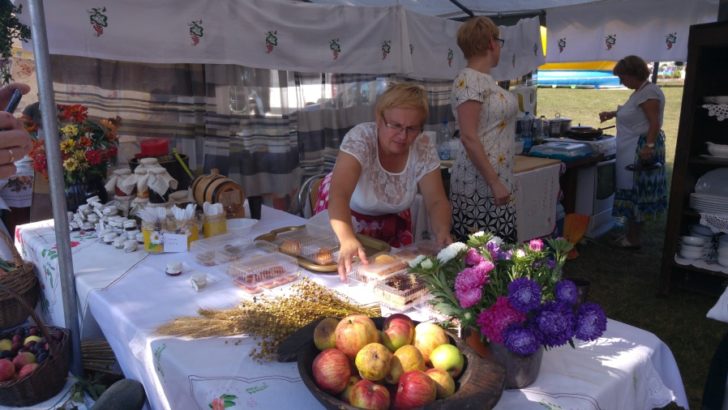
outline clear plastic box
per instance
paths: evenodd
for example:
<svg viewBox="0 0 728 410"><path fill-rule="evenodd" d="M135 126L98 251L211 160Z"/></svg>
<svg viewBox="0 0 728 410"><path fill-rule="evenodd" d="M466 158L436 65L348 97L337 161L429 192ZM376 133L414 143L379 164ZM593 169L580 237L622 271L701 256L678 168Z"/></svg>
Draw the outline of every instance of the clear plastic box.
<svg viewBox="0 0 728 410"><path fill-rule="evenodd" d="M316 229L309 227L305 227L307 228L279 233L273 242L279 252L296 257L302 257L318 265L325 265L336 263L337 257L338 242L335 236L329 231L322 229Z"/></svg>
<svg viewBox="0 0 728 410"><path fill-rule="evenodd" d="M245 291L252 294L259 293L266 289L269 289L287 284L297 280L299 276L298 269L295 259L278 254L262 254L237 260L230 263L227 270L227 274L232 277L235 284Z"/></svg>
<svg viewBox="0 0 728 410"><path fill-rule="evenodd" d="M439 252L440 248L433 240L423 240L394 250L393 251L395 255L407 261L411 260L420 255L431 256L436 256Z"/></svg>
<svg viewBox="0 0 728 410"><path fill-rule="evenodd" d="M397 309L401 311L406 310L415 306L425 300L428 293L425 283L413 273L402 272L391 276L381 281L374 287L374 291L381 303L392 309Z"/></svg>
<svg viewBox="0 0 728 410"><path fill-rule="evenodd" d="M365 265L361 263L355 264L352 274L357 281L368 284L373 286L385 279L397 273L404 272L409 268L406 261L396 256L386 253L382 253L369 258L369 264Z"/></svg>
<svg viewBox="0 0 728 410"><path fill-rule="evenodd" d="M211 238L198 240L191 243L191 252L197 263L203 266L214 266L240 259L247 255L254 254L259 254L265 251L256 249L250 241L240 240L228 234L216 236Z"/></svg>

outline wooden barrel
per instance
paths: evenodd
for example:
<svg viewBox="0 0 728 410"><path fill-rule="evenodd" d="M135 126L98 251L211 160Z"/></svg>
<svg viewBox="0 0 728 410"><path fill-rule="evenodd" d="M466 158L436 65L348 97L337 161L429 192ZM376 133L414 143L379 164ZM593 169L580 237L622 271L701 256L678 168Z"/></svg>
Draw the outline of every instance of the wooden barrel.
<svg viewBox="0 0 728 410"><path fill-rule="evenodd" d="M210 175L203 175L195 179L191 187L194 200L201 206L204 202L217 203L222 203L225 209L228 218L240 218L245 216L243 205L244 201L244 193L240 185L236 183L232 180L220 174L218 169L212 169Z"/></svg>

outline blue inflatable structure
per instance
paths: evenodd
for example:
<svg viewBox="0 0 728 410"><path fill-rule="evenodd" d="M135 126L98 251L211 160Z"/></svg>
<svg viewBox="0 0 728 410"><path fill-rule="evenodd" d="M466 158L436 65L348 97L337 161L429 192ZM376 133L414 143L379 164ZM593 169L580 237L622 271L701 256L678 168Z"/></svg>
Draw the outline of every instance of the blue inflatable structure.
<svg viewBox="0 0 728 410"><path fill-rule="evenodd" d="M583 70L540 70L536 72L537 85L540 87L591 87L595 88L612 87L620 87L621 85L618 77L613 75L611 71Z"/></svg>

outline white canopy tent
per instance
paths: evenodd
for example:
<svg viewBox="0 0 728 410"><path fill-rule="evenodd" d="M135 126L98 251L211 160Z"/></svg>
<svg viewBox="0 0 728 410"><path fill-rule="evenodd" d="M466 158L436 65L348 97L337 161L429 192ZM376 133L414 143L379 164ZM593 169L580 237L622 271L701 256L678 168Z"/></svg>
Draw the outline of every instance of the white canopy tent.
<svg viewBox="0 0 728 410"><path fill-rule="evenodd" d="M453 40L459 23L447 19L466 15L457 2L477 14L503 14L545 11L547 23L551 27L547 61L578 61L619 58L627 54L638 54L648 60L685 60L688 28L693 24L716 20L719 0L461 0L454 2L443 0L313 0L309 3L297 1L254 0L221 2L216 0L160 0L152 2L118 1L102 6L94 0L71 0L59 2L36 0L13 0L17 4L24 4L30 12L20 18L32 27L44 129L57 129L56 116L44 114L56 112L50 72L49 54L84 56L128 61L205 62L248 64L253 67L284 68L308 71L350 72L362 62L370 68L359 72L398 72L417 76L447 78L464 63ZM80 349L72 259L69 241L58 240L58 250L67 325L74 335L72 372L80 375ZM511 58L503 60L515 70L501 76L505 79L534 68L543 62L541 43L533 38L533 22L526 22L511 29ZM56 238L67 238L69 234L63 188L63 173L56 136L48 132L48 160ZM421 49L439 58L443 68L432 73L428 57L418 61L414 53ZM276 24L283 24L295 45L289 48L279 47ZM383 25L393 37L386 48L386 39L378 38L373 47L356 48L380 33ZM336 29L358 40L351 43L352 57L347 57ZM299 46L312 38L329 46L322 52ZM269 59L276 47L281 55Z"/></svg>

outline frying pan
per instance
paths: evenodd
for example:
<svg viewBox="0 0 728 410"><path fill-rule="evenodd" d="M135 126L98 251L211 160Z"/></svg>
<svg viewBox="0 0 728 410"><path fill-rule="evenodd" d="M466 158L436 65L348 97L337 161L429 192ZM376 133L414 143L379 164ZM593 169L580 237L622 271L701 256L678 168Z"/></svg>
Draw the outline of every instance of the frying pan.
<svg viewBox="0 0 728 410"><path fill-rule="evenodd" d="M571 127L566 133L566 137L568 138L580 140L594 140L602 136L604 130L614 128L616 125L609 126L600 128L596 128L585 126L581 126Z"/></svg>

